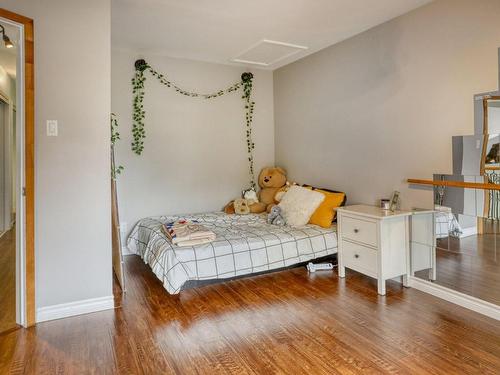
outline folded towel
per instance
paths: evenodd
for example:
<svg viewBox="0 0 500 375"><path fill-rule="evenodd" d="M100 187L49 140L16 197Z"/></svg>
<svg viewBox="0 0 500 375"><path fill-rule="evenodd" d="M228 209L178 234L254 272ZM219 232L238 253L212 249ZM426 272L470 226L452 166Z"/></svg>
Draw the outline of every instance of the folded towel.
<svg viewBox="0 0 500 375"><path fill-rule="evenodd" d="M191 246L203 244L211 242L216 239L216 235L212 231L208 230L202 225L195 222L189 222L185 220L179 220L174 222L168 223L163 225L165 233L173 244L179 246Z"/></svg>
<svg viewBox="0 0 500 375"><path fill-rule="evenodd" d="M215 239L215 237L211 238L201 239L188 240L184 241L180 241L173 244L179 247L187 247L205 244L213 242Z"/></svg>

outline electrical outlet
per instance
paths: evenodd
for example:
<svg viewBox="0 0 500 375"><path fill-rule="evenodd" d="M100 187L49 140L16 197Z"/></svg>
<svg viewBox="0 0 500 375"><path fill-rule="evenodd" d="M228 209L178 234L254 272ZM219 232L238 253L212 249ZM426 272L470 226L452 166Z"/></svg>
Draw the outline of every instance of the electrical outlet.
<svg viewBox="0 0 500 375"><path fill-rule="evenodd" d="M47 136L58 136L58 121L56 120L47 120Z"/></svg>

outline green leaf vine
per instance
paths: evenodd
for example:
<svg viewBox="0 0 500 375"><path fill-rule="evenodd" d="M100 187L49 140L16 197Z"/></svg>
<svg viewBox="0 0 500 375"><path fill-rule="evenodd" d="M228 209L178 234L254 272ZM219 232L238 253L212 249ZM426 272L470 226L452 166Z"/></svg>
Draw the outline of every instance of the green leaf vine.
<svg viewBox="0 0 500 375"><path fill-rule="evenodd" d="M111 122L111 165L112 163L111 170L111 175L113 179L116 179L117 175L121 174L121 173L124 169L124 167L120 165L121 166L116 166L115 163L115 157L114 148L117 141L120 140L120 135L118 131L118 121L116 115L113 113L111 113L110 124Z"/></svg>
<svg viewBox="0 0 500 375"><path fill-rule="evenodd" d="M248 159L250 184L251 188L256 189L253 152L255 145L252 139L252 126L255 103L252 99L253 79L253 74L247 71L241 75L241 80L224 89L208 94L189 91L183 89L168 79L165 75L158 72L151 67L144 59L135 61L135 75L132 80L133 94L133 117L132 134L133 138L132 145L132 151L138 155L141 155L144 149L144 139L146 138L145 123L146 114L144 108L145 85L146 79L145 73L147 72L165 86L173 89L178 93L185 96L204 99L214 99L230 93L235 92L242 88L243 92L242 98L244 102L246 126L246 140Z"/></svg>

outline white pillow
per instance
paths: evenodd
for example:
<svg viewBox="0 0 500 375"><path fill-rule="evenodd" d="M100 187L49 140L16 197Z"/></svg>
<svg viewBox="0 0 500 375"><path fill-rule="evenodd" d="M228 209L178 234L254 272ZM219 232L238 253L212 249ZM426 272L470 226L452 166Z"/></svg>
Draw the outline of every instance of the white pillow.
<svg viewBox="0 0 500 375"><path fill-rule="evenodd" d="M282 212L287 224L293 227L298 227L306 225L309 221L309 219L325 198L325 194L298 186L292 186L282 198L281 202L279 204L282 210Z"/></svg>

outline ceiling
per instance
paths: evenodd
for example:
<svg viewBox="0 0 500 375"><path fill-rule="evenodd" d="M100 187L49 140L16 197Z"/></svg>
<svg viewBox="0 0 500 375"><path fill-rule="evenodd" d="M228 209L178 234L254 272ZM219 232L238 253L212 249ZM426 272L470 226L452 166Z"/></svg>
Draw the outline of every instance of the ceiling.
<svg viewBox="0 0 500 375"><path fill-rule="evenodd" d="M142 53L162 55L223 64L235 64L267 69L275 69L329 46L339 42L432 1L427 0L226 0L112 0L112 48L132 50ZM270 40L272 45L260 43L264 40ZM287 48L288 44L301 48ZM257 62L262 64L252 64L247 61ZM234 58L241 62L233 62Z"/></svg>
<svg viewBox="0 0 500 375"><path fill-rule="evenodd" d="M8 74L14 78L16 77L16 65L18 49L17 47L19 42L19 29L16 27L6 23L0 21L0 23L5 29L6 35L10 38L14 45L14 47L9 49L6 48L3 42L0 37L0 64L5 70Z"/></svg>

